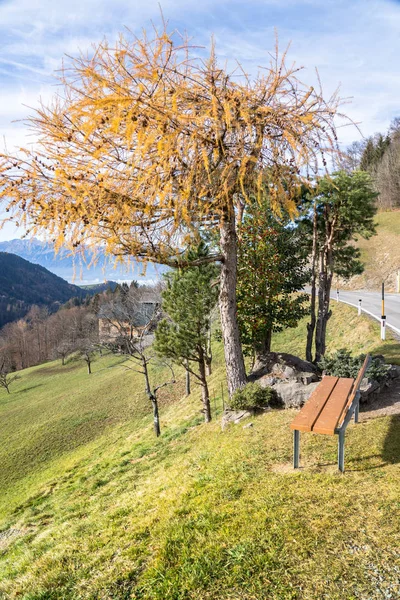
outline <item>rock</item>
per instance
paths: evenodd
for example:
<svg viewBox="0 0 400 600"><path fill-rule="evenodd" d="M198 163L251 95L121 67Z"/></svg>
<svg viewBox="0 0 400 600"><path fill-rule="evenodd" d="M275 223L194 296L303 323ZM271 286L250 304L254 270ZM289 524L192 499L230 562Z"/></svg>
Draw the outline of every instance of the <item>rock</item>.
<svg viewBox="0 0 400 600"><path fill-rule="evenodd" d="M309 383L318 379L315 365L290 354L272 352L264 356L259 357L255 364L252 372L249 376L249 381L258 381L264 376L281 380L294 380Z"/></svg>
<svg viewBox="0 0 400 600"><path fill-rule="evenodd" d="M276 377L269 376L265 376L263 379L264 383L264 387L271 386L272 386L279 382L280 380Z"/></svg>
<svg viewBox="0 0 400 600"><path fill-rule="evenodd" d="M273 386L282 402L285 408L299 408L308 400L311 394L320 382L315 382L307 384L301 382L291 381L279 383ZM259 385L262 385L261 380Z"/></svg>
<svg viewBox="0 0 400 600"><path fill-rule="evenodd" d="M399 367L395 365L391 365L389 370L388 372L388 376L390 379L394 379L399 377L400 375L400 367Z"/></svg>
<svg viewBox="0 0 400 600"><path fill-rule="evenodd" d="M297 374L293 367L287 366L286 366L284 370L282 372L283 377L286 379L292 379L297 377ZM278 366L279 365L275 365L274 368Z"/></svg>
<svg viewBox="0 0 400 600"><path fill-rule="evenodd" d="M303 373L301 375L301 381L304 385L308 385L318 380L318 379L315 374L311 374Z"/></svg>
<svg viewBox="0 0 400 600"><path fill-rule="evenodd" d="M385 363L385 357L383 355L379 354L380 355L373 355L373 361L375 361L379 362L383 364Z"/></svg>
<svg viewBox="0 0 400 600"><path fill-rule="evenodd" d="M373 402L377 397L381 391L382 387L377 381L373 380L371 381L364 377L360 386L360 403L368 403Z"/></svg>
<svg viewBox="0 0 400 600"><path fill-rule="evenodd" d="M276 390L282 405L286 408L293 407L300 407L306 402L318 383L318 377L315 365L290 354L280 353L269 353L269 354L259 358L254 367L253 371L249 377L249 381L257 381L261 387L271 387Z"/></svg>
<svg viewBox="0 0 400 600"><path fill-rule="evenodd" d="M267 408L256 408L251 410L247 410L235 411L228 408L224 412L222 417L221 426L222 430L226 429L230 424L238 424L242 422L245 418L253 417L257 415L262 414L271 410L268 406Z"/></svg>
<svg viewBox="0 0 400 600"><path fill-rule="evenodd" d="M254 425L252 422L251 423L244 425L243 428L244 429L252 428Z"/></svg>

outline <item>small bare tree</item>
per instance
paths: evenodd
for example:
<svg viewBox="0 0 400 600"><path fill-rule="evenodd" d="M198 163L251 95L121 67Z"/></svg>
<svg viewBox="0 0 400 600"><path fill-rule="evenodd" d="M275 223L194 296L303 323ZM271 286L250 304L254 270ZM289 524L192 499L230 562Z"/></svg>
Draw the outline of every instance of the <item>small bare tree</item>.
<svg viewBox="0 0 400 600"><path fill-rule="evenodd" d="M100 336L100 343L116 354L123 354L129 357L130 365L124 365L127 369L143 374L145 385L145 391L152 404L154 431L157 437L161 434L158 401L158 393L160 389L176 382L172 367L167 363L163 362L171 372L171 379L156 385L152 385L149 369L149 365L157 360L156 354L151 351L151 347L153 340L153 333L160 316L159 302L157 297L149 298L149 290L138 288L131 288L127 294L119 295L101 307L99 315L102 324Z"/></svg>
<svg viewBox="0 0 400 600"><path fill-rule="evenodd" d="M80 358L84 360L87 366L87 369L89 376L92 372L91 367L96 350L96 347L91 339L85 339L79 340L77 351L78 349L78 354Z"/></svg>
<svg viewBox="0 0 400 600"><path fill-rule="evenodd" d="M61 358L61 362L63 366L65 365L65 361L66 357L70 354L72 349L69 340L63 339L62 339L57 346L55 350L57 355Z"/></svg>
<svg viewBox="0 0 400 600"><path fill-rule="evenodd" d="M9 386L16 380L20 378L19 374L12 373L11 370L10 364L6 356L0 356L0 386L6 390L9 395L10 391Z"/></svg>

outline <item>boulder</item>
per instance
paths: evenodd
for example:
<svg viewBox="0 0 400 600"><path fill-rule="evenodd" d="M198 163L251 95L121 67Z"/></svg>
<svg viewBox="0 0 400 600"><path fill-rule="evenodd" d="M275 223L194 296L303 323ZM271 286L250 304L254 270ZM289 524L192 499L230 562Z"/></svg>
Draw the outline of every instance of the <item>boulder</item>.
<svg viewBox="0 0 400 600"><path fill-rule="evenodd" d="M260 357L259 357L255 364L252 372L249 376L249 381L257 381L261 383L260 380L265 377L271 382L263 385L273 385L281 381L295 381L300 382L306 385L310 383L318 380L317 370L315 365L296 356L284 353L278 353L272 352Z"/></svg>
<svg viewBox="0 0 400 600"><path fill-rule="evenodd" d="M249 381L257 381L261 387L271 387L277 391L280 401L285 408L300 407L306 402L315 388L318 384L318 377L315 365L290 354L272 352L259 358L256 363L252 372L249 376Z"/></svg>
<svg viewBox="0 0 400 600"><path fill-rule="evenodd" d="M319 382L315 382L307 384L300 382L292 381L281 382L271 387L275 389L285 408L300 408L309 398L314 389L318 386ZM261 380L259 385L262 385Z"/></svg>

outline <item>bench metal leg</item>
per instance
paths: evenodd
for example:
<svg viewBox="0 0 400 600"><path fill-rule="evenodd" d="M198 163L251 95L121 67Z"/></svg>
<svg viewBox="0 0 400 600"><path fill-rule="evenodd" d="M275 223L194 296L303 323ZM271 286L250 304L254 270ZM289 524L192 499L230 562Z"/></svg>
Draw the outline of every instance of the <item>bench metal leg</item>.
<svg viewBox="0 0 400 600"><path fill-rule="evenodd" d="M299 468L300 447L300 431L298 430L294 430L293 442L294 456L293 465L294 463L294 469Z"/></svg>
<svg viewBox="0 0 400 600"><path fill-rule="evenodd" d="M344 453L345 431L339 431L338 438L338 467L341 472L344 472Z"/></svg>
<svg viewBox="0 0 400 600"><path fill-rule="evenodd" d="M359 419L359 402L360 401L356 402L354 413L354 419L355 423L358 423Z"/></svg>

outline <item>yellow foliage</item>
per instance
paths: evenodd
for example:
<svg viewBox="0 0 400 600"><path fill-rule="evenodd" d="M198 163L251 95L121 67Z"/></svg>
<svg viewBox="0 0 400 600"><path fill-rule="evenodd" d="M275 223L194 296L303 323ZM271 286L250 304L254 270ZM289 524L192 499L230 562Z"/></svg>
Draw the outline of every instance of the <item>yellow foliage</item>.
<svg viewBox="0 0 400 600"><path fill-rule="evenodd" d="M118 256L128 254L167 263L181 251L182 240L190 240L202 227L216 227L240 205L246 204L251 196L261 201L265 183L263 174L268 173L272 205L278 213L282 207L293 213L298 182L304 168L317 165L321 151L335 152L336 137L333 120L340 102L336 95L326 102L318 92L299 82L297 68L285 66L285 56L276 55L269 66L251 83L247 77L238 78L218 66L213 47L207 62L196 58L186 39L177 40L163 29L150 38L126 38L121 35L112 49L103 41L90 59L84 55L72 61L63 74L64 97L40 108L26 121L40 141L34 150L24 149L16 156L0 155L0 197L11 215L18 220L25 219L33 232L45 231L55 238L57 243L106 245L108 251Z"/></svg>

